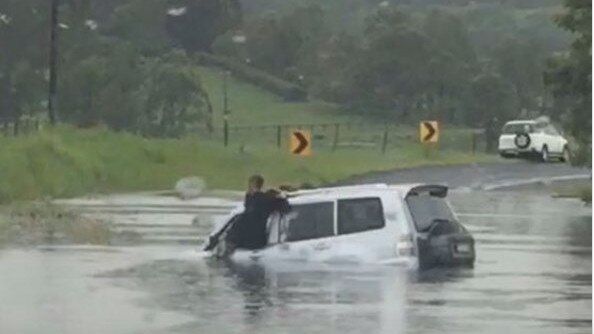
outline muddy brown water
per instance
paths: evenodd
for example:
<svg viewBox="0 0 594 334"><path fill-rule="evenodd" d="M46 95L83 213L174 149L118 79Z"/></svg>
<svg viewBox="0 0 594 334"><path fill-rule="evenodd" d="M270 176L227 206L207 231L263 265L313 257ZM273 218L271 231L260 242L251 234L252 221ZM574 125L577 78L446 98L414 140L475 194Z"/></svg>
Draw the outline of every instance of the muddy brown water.
<svg viewBox="0 0 594 334"><path fill-rule="evenodd" d="M477 239L477 262L474 269L458 270L436 270L413 275L396 268L367 265L333 265L317 263L271 263L247 265L216 263L203 258L193 245L147 245L131 247L103 247L81 246L0 250L0 333L343 333L591 333L592 304L591 207L570 199L554 199L549 196L528 192L453 192L450 199L461 220Z"/></svg>

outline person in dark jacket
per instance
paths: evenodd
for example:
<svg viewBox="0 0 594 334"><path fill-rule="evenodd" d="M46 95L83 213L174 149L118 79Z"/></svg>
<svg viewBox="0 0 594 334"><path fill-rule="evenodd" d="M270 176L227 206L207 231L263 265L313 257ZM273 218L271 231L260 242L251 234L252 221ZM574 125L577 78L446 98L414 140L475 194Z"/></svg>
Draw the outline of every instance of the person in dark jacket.
<svg viewBox="0 0 594 334"><path fill-rule="evenodd" d="M267 221L269 216L274 212L278 212L285 213L290 211L290 206L287 200L280 195L280 192L273 190L263 191L264 183L264 178L259 175L253 175L248 182L248 190L245 196L244 205L245 209L241 220L236 223L231 234L231 238L234 248L250 249L253 250L260 249L266 246L268 237L267 234Z"/></svg>

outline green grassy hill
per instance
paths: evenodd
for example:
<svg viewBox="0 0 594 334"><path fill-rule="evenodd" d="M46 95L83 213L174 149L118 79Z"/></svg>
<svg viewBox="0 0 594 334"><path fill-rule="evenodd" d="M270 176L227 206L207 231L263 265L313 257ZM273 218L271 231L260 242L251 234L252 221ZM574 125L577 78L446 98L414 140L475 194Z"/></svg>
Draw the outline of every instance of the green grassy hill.
<svg viewBox="0 0 594 334"><path fill-rule="evenodd" d="M335 106L319 101L287 104L275 95L231 77L228 83L232 125L251 125L305 123L357 123L352 127L341 128L340 147L336 150L331 149L334 127L314 128L313 154L309 157L292 157L285 146L287 134L283 132L282 147L276 147L276 128L255 129L242 133L232 132L229 148L223 147L220 132L222 121L221 71L213 68L201 67L203 84L211 97L216 116L217 135L209 137L197 134L178 139L147 139L132 134L112 131L103 128L77 129L69 126L47 127L39 132L18 137L0 137L0 169L3 179L0 183L0 203L49 197L69 197L95 192L127 192L139 190L171 189L177 180L186 176L195 175L204 178L210 188L221 189L243 189L247 178L254 173L262 173L271 185L308 183L323 184L364 172L432 164L463 163L491 159L483 154L470 154L468 129L450 129L442 134L442 149L427 154L426 148L416 142L416 129L404 126L391 128L386 153L382 154L380 145L385 124L340 112ZM451 147L443 146L449 141L461 142Z"/></svg>
<svg viewBox="0 0 594 334"><path fill-rule="evenodd" d="M361 117L341 113L337 106L321 101L295 102L285 102L279 97L262 89L229 75L227 86L229 107L231 111L229 120L231 125L291 124L302 123L358 122L363 121ZM200 70L202 82L210 97L214 110L215 126L221 127L223 120L223 70L217 68L201 66Z"/></svg>

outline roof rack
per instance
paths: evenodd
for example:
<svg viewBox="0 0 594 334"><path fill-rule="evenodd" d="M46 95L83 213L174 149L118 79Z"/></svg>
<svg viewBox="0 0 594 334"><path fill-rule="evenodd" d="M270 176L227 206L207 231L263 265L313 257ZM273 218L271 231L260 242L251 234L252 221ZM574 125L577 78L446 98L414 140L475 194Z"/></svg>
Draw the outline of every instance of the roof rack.
<svg viewBox="0 0 594 334"><path fill-rule="evenodd" d="M288 197L295 197L305 195L321 194L339 191L357 190L366 189L387 189L388 185L384 183L378 183L374 184L367 184L347 186L342 186L319 188L315 189L299 190L287 193Z"/></svg>

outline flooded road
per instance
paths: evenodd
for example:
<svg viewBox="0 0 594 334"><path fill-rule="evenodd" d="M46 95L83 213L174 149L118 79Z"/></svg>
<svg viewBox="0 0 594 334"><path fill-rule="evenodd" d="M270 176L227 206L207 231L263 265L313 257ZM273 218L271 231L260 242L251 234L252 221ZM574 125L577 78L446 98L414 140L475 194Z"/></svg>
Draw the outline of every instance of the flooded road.
<svg viewBox="0 0 594 334"><path fill-rule="evenodd" d="M592 303L591 208L576 200L554 199L547 195L525 192L453 192L450 199L461 220L476 237L477 261L473 270L437 270L415 275L393 268L364 265L339 266L317 263L272 263L244 266L211 262L205 259L190 245L150 245L131 247L66 247L0 251L0 333L433 333L591 333Z"/></svg>

